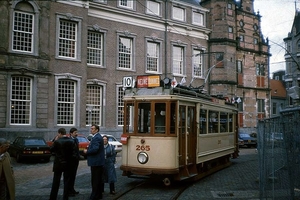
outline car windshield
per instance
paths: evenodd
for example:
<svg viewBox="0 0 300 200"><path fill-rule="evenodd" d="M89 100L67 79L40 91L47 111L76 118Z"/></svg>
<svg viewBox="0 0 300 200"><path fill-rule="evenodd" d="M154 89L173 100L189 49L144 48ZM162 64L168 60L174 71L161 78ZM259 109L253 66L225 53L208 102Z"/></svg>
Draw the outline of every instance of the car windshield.
<svg viewBox="0 0 300 200"><path fill-rule="evenodd" d="M25 138L24 143L26 146L39 145L46 145L45 141L41 139L26 139Z"/></svg>
<svg viewBox="0 0 300 200"><path fill-rule="evenodd" d="M112 137L109 137L108 135L108 140L109 142L113 142L117 140L116 139Z"/></svg>
<svg viewBox="0 0 300 200"><path fill-rule="evenodd" d="M242 137L250 137L250 135L248 134L239 134L241 138Z"/></svg>

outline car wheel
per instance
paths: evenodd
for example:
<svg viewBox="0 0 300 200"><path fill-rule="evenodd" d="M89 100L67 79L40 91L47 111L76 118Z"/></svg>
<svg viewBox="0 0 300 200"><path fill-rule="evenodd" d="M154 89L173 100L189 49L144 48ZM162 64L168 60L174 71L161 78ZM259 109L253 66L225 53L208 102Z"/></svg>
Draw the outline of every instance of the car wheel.
<svg viewBox="0 0 300 200"><path fill-rule="evenodd" d="M16 156L16 160L18 163L21 162L21 157L19 153L17 153Z"/></svg>

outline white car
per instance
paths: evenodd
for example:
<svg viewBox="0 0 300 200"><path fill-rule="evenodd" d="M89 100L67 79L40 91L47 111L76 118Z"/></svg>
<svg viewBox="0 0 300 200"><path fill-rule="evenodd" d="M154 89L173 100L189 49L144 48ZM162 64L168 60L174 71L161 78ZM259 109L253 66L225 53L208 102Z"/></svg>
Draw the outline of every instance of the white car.
<svg viewBox="0 0 300 200"><path fill-rule="evenodd" d="M100 135L103 137L105 135L109 138L108 139L109 144L113 145L115 149L116 153L118 153L122 151L122 143L121 143L112 135L102 134ZM92 136L91 134L87 137L90 141L92 137Z"/></svg>

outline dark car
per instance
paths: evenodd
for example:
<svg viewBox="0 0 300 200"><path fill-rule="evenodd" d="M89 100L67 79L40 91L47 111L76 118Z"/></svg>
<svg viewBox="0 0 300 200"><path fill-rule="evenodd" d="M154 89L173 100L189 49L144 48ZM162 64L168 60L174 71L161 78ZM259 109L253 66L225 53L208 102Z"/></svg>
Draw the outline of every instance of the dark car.
<svg viewBox="0 0 300 200"><path fill-rule="evenodd" d="M10 146L8 151L12 157L15 157L17 162L25 161L40 160L47 162L49 162L51 155L50 149L43 137L35 137L26 136L22 137L17 137L14 141Z"/></svg>
<svg viewBox="0 0 300 200"><path fill-rule="evenodd" d="M239 139L243 140L245 146L250 147L257 147L257 138L251 137L251 135L247 133L239 133Z"/></svg>

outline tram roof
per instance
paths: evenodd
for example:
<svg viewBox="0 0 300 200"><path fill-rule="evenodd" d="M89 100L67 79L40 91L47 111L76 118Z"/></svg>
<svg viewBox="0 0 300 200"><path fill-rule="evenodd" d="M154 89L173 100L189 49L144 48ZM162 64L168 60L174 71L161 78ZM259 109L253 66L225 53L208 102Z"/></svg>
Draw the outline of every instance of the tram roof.
<svg viewBox="0 0 300 200"><path fill-rule="evenodd" d="M123 86L125 89L124 100L137 99L149 100L162 99L166 100L169 99L175 99L177 96L177 99L188 100L193 101L198 100L210 102L214 102L216 104L223 105L227 104L228 105L233 105L233 103L225 101L226 99L218 96L214 96L208 95L202 87L192 88L194 87L188 87L177 83L173 85L174 82L170 79L166 77L163 81L159 75L141 75L136 77L136 81L133 77L123 77Z"/></svg>

